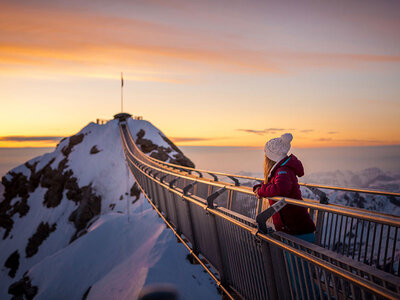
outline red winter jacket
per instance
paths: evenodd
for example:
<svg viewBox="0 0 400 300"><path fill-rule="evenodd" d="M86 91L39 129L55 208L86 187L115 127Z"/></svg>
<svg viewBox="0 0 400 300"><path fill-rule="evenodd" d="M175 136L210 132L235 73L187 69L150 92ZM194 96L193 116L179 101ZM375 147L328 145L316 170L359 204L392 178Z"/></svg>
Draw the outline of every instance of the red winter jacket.
<svg viewBox="0 0 400 300"><path fill-rule="evenodd" d="M257 194L261 197L271 197L278 196L302 200L300 188L296 175L300 177L304 175L304 171L302 163L293 154L281 160L275 167L269 177L267 184L261 184ZM294 235L304 234L314 232L316 228L306 208L294 205L287 204L286 206L272 217L276 230L285 232ZM270 205L274 204L277 201L269 200Z"/></svg>

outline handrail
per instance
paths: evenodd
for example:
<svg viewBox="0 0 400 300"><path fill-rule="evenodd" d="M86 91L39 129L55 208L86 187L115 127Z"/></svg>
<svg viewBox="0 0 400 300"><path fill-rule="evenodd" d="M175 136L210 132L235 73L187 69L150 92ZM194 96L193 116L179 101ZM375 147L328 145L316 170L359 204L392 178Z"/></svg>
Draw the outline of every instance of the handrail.
<svg viewBox="0 0 400 300"><path fill-rule="evenodd" d="M396 249L400 243L400 228L399 223L400 217L388 214L333 204L322 204L318 201L306 198L302 200L292 199L284 199L290 204L307 208L316 223L316 244L326 249L356 260L364 264L383 270L387 273L400 276L400 271L397 267L399 259L395 255ZM255 198L251 188L246 186L236 186L232 183L218 181L202 176L200 172L188 172L181 168L177 169L150 159L148 155L144 154L135 143L127 126L123 124L120 128L122 138L127 145L127 155L140 158L142 169L147 172L151 170L151 176L160 177L161 181L170 182L172 179L179 188L183 188L193 182L197 182L191 194L203 197L208 196L220 188L226 187L227 192L217 198L217 206L226 208L230 212L236 212L243 221L245 215L253 220L246 224L253 224L256 215L265 207L265 199L260 200ZM274 197L273 200L280 200L282 197Z"/></svg>
<svg viewBox="0 0 400 300"><path fill-rule="evenodd" d="M150 156L147 156L149 160L151 160L156 163L169 166L173 168L183 169L195 172L199 172L227 177L233 177L238 178L264 182L263 178L233 174L215 171L206 170L188 167L171 163L161 161L157 159ZM344 191L351 192L355 192L367 194L372 194L376 195L389 196L400 197L400 193L383 191L367 189L349 188L333 186L305 183L299 182L299 185L307 187L311 187L324 189ZM132 141L135 145L135 143L130 135L128 136Z"/></svg>
<svg viewBox="0 0 400 300"><path fill-rule="evenodd" d="M260 238L285 250L300 257L312 262L320 267L328 270L345 279L353 281L357 280L357 283L363 287L373 291L379 295L388 299L397 299L397 295L390 291L385 290L381 287L362 278L355 279L355 274L351 273L348 271L343 270L337 266L330 264L319 258L315 257L308 253L303 252L269 236L261 233L257 230L230 217L225 214L220 212L218 208L211 208L206 205L203 205L204 210L220 217L234 224L251 233L256 237ZM189 197L178 191L169 187L170 186L157 182L165 188L177 194L184 199L188 199ZM156 180L142 171L142 173L152 180ZM220 286L222 283L213 277ZM171 225L167 222L166 222L169 227ZM147 199L149 197L144 193ZM189 248L191 252L193 249ZM144 192L143 188L140 189ZM187 244L184 245L188 248ZM198 205L202 205L195 202ZM173 233L176 233L175 229Z"/></svg>
<svg viewBox="0 0 400 300"><path fill-rule="evenodd" d="M400 217L388 214L378 213L371 211L360 209L355 210L355 209L348 207L336 205L327 205L312 201L306 201L284 197L287 203L308 208L316 209L327 212L336 213L340 212L342 214L351 217L361 217L367 221L379 221L385 224L388 224L400 227ZM240 186L236 186L230 183L213 181L213 180L202 177L198 177L190 174L185 174L181 172L178 172L153 166L139 159L138 159L142 164L146 166L162 172L182 178L205 183L214 186L221 188L225 187L230 190L239 191L246 194L253 195L251 188ZM281 200L283 197L267 197L270 199L277 200ZM141 152L134 142L133 145L137 150ZM134 156L128 147L127 149L129 153Z"/></svg>
<svg viewBox="0 0 400 300"><path fill-rule="evenodd" d="M163 182L162 176L157 177L157 172L164 174L168 174L195 182L203 182L209 185L219 187L226 186L227 189L239 191L242 193L252 194L252 192L242 187L236 187L232 185L223 184L181 172L173 171L148 164L139 158L132 152L128 146L125 136L121 130L121 135L127 161L137 170L139 175L154 183L160 187L199 207L203 208L206 212L218 217L250 233L255 237L289 253L305 261L307 265L316 266L323 270L323 279L329 298L329 289L333 288L328 284L331 279L335 293L339 292L344 293L346 285L342 283L335 283L334 275L335 276L350 283L353 300L355 295L353 288L353 284L362 288L363 299L365 297L364 290L374 293L376 295L389 299L397 299L397 294L390 290L384 285L382 286L378 284L371 278L365 278L360 274L355 274L329 262L313 255L307 251L303 251L297 248L278 240L272 236L258 232L253 223L248 225L239 219L234 218L224 212L223 208L208 206L205 200L201 201L195 199L193 195L187 195L185 190L171 186L167 182ZM331 212L350 213L354 213L356 217L360 212L351 212L351 208L345 208L337 207L331 208L326 205L292 199L284 199L288 202L294 204ZM168 221L168 212L165 218L151 201L155 200L148 196L145 190L141 185L144 183L151 190L151 184L144 182L138 182L142 191L166 223L174 232L178 237L178 233ZM370 212L361 216L364 218L368 218L374 215L372 220L377 220L377 216ZM219 286L224 287L221 281L212 276ZM391 221L399 225L398 218L393 217ZM193 250L185 242L185 246L194 254ZM134 142L131 144L143 155ZM335 287L335 284L339 284L341 288ZM319 288L321 292L321 282L319 282ZM130 167L132 173L137 180L136 176ZM176 225L179 230L179 225L179 221ZM155 169L156 173L150 171ZM294 261L297 266L296 258ZM219 273L223 270L218 269ZM150 195L154 195L153 191ZM327 271L328 278L325 273ZM367 269L371 267L364 267Z"/></svg>

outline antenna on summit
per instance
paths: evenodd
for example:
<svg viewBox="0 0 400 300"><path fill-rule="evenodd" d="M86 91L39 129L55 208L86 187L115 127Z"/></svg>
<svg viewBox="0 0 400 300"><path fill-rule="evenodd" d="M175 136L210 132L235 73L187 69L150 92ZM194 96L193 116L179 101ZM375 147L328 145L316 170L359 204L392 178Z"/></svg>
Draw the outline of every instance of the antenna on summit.
<svg viewBox="0 0 400 300"><path fill-rule="evenodd" d="M123 112L123 89L124 83L123 76L123 72L121 72L121 112Z"/></svg>

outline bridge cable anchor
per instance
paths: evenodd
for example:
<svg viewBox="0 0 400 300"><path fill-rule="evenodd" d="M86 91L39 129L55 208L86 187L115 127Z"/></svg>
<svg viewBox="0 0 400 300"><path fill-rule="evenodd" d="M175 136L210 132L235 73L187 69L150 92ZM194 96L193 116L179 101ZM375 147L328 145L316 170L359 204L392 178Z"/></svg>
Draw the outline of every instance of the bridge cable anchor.
<svg viewBox="0 0 400 300"><path fill-rule="evenodd" d="M318 196L321 204L329 204L329 199L326 194L326 193L319 189L318 188L306 185L304 186L307 188L313 193Z"/></svg>
<svg viewBox="0 0 400 300"><path fill-rule="evenodd" d="M226 186L225 186L214 192L214 193L207 197L207 208L213 208L214 206L214 200L224 193L226 190Z"/></svg>
<svg viewBox="0 0 400 300"><path fill-rule="evenodd" d="M215 174L211 173L207 173L212 176L214 181L218 181L218 178Z"/></svg>
<svg viewBox="0 0 400 300"><path fill-rule="evenodd" d="M172 189L175 187L173 186L177 180L179 178L175 178L169 182L169 187Z"/></svg>
<svg viewBox="0 0 400 300"><path fill-rule="evenodd" d="M194 181L183 188L183 195L186 196L188 195L189 191L193 188L196 183L197 185L197 181Z"/></svg>
<svg viewBox="0 0 400 300"><path fill-rule="evenodd" d="M226 176L229 178L233 181L234 181L235 186L240 186L240 183L238 179L233 176Z"/></svg>

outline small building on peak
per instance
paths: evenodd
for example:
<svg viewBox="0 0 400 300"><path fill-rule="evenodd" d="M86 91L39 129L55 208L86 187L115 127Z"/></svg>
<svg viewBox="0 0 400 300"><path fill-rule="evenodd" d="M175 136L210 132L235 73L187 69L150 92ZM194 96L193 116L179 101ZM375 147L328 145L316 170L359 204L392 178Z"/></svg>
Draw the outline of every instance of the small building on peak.
<svg viewBox="0 0 400 300"><path fill-rule="evenodd" d="M131 114L125 113L119 113L115 115L114 114L114 119L119 119L119 121L124 121L132 116Z"/></svg>

